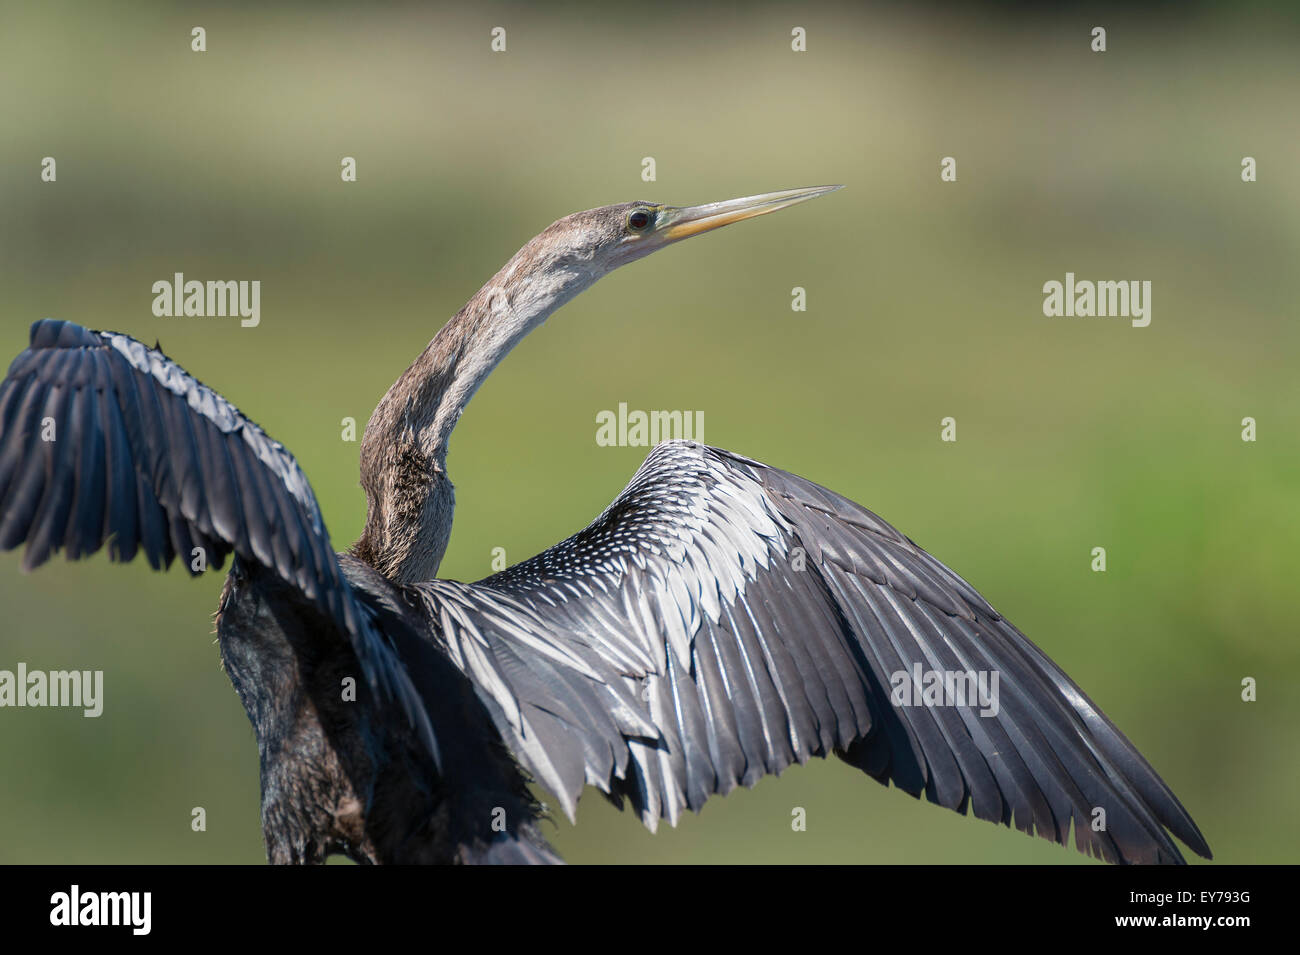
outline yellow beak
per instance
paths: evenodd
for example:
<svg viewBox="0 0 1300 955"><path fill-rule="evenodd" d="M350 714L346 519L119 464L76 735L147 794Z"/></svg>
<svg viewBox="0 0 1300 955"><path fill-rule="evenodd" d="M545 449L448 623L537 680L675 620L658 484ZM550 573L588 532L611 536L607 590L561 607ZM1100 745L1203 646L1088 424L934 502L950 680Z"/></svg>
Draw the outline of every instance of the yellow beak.
<svg viewBox="0 0 1300 955"><path fill-rule="evenodd" d="M684 208L665 210L666 214L658 230L665 243L673 242L746 219L777 211L842 188L841 184L820 186L781 191Z"/></svg>

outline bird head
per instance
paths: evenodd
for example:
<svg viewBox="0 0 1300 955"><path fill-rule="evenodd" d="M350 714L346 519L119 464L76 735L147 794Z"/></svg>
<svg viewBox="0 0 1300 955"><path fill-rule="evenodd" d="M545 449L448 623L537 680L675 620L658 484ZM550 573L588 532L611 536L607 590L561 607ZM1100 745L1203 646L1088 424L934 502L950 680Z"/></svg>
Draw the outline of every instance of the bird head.
<svg viewBox="0 0 1300 955"><path fill-rule="evenodd" d="M524 246L489 284L495 289L510 289L509 300L523 305L535 322L615 269L672 244L739 221L774 212L841 188L838 184L787 190L688 207L676 207L648 201L627 202L574 213L558 220Z"/></svg>
<svg viewBox="0 0 1300 955"><path fill-rule="evenodd" d="M676 207L648 201L635 201L606 206L569 215L554 223L533 241L553 267L571 269L588 274L593 281L619 267L679 241L740 221L780 210L838 189L839 184L787 190L687 207Z"/></svg>

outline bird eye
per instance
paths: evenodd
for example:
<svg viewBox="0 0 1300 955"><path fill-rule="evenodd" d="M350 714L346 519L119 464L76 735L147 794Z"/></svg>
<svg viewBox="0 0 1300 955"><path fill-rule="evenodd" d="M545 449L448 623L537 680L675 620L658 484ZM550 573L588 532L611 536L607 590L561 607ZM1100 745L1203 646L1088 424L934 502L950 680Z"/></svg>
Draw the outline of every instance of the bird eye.
<svg viewBox="0 0 1300 955"><path fill-rule="evenodd" d="M635 232L640 232L646 229L650 225L651 219L651 214L648 210L638 209L630 213L628 220L628 227Z"/></svg>

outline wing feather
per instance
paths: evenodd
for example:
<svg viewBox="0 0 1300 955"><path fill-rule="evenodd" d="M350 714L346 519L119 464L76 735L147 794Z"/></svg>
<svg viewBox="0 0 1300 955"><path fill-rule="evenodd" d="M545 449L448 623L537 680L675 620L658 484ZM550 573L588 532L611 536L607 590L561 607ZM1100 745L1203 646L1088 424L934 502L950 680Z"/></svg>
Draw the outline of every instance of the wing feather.
<svg viewBox="0 0 1300 955"><path fill-rule="evenodd" d="M828 489L737 455L685 441L656 447L623 492L590 527L544 553L475 584L438 581L413 588L441 625L441 638L493 713L504 739L572 817L583 784L595 784L620 804L627 798L649 828L738 785L832 751L878 780L943 806L1067 844L1073 827L1079 850L1116 862L1182 862L1169 831L1202 856L1210 850L1189 816L1149 764L1060 669L1002 617L966 582L877 516ZM968 699L948 705L895 705L894 688L916 680L916 667L927 673L998 674L996 707ZM1107 830L1091 829L1094 808L1107 811Z"/></svg>
<svg viewBox="0 0 1300 955"><path fill-rule="evenodd" d="M341 571L310 486L292 456L218 394L197 381L159 351L121 334L90 331L68 322L42 320L32 326L29 347L14 360L0 387L0 550L27 544L22 567L30 571L61 549L71 560L89 556L107 544L111 560L129 561L142 549L153 568L168 567L179 554L190 573L200 572L190 560L194 546L205 548L207 566L219 567L229 554L266 566L300 591L349 636L368 682L379 691L393 694L437 760L437 743L420 697L391 645L369 622Z"/></svg>

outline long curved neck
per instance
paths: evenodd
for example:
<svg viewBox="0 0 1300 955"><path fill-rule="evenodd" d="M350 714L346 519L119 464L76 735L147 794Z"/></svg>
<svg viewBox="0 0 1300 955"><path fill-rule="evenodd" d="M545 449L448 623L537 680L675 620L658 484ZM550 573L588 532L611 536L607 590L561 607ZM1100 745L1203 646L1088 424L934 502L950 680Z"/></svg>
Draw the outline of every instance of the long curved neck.
<svg viewBox="0 0 1300 955"><path fill-rule="evenodd" d="M409 584L433 578L440 564L450 537L454 508L454 490L445 470L449 438L466 405L492 370L527 333L596 278L586 271L548 264L536 239L518 252L441 330L380 401L368 422L361 445L361 484L367 496L367 523L352 552L391 580Z"/></svg>

